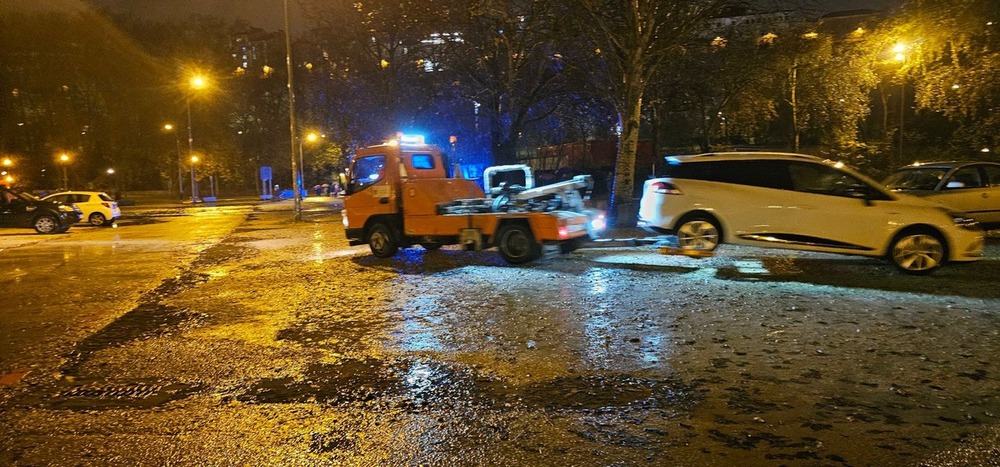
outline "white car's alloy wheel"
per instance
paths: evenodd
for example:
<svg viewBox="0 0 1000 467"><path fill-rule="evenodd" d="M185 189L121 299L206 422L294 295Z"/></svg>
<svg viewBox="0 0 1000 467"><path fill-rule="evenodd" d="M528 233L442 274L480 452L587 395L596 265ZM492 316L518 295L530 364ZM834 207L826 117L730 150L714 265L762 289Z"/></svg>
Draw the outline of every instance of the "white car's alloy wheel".
<svg viewBox="0 0 1000 467"><path fill-rule="evenodd" d="M918 274L930 272L941 265L944 257L944 246L936 236L925 233L905 235L896 241L892 249L892 259L895 265L905 272Z"/></svg>
<svg viewBox="0 0 1000 467"><path fill-rule="evenodd" d="M712 251L719 245L720 241L718 228L710 221L703 219L693 219L683 223L677 230L678 244L680 248L685 249Z"/></svg>

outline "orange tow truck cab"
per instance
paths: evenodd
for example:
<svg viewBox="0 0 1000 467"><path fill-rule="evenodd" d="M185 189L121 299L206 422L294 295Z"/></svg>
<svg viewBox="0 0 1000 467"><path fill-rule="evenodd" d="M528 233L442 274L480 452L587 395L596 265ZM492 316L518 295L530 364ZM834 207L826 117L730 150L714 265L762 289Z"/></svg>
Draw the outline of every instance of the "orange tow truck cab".
<svg viewBox="0 0 1000 467"><path fill-rule="evenodd" d="M496 190L498 196L489 198L474 180L448 177L442 152L438 147L418 141L410 142L403 140L360 149L351 160L347 173L343 219L347 238L351 245L368 244L374 256L385 258L394 256L400 248L418 244L431 251L446 245L462 245L464 249L477 250L496 246L504 259L512 265L529 262L541 257L544 247L557 247L560 252L570 252L591 236L588 229L592 214L558 209L564 205L550 195L542 199L523 200L506 194L524 192L524 187L506 185Z"/></svg>

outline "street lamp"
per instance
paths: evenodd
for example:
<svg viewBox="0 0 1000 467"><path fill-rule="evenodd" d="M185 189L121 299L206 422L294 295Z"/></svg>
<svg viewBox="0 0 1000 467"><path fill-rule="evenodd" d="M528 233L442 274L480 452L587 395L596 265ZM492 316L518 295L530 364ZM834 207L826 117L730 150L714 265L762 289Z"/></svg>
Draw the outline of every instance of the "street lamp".
<svg viewBox="0 0 1000 467"><path fill-rule="evenodd" d="M198 201L196 181L194 179L194 165L198 160L197 156L194 154L192 124L191 101L191 92L186 94L186 103L188 126L187 124L189 152L191 158L192 182L192 203L197 203ZM194 74L189 79L189 91L198 91L207 87L207 78L200 74Z"/></svg>
<svg viewBox="0 0 1000 467"><path fill-rule="evenodd" d="M286 53L287 85L288 93L290 140L290 150L291 170L293 178L294 202L294 212L293 219L296 221L302 221L301 192L301 188L298 182L297 174L296 159L294 154L295 148L295 140L297 133L298 135L295 108L295 98L293 80L292 48L291 46L289 12L288 0L283 0L284 19L284 34Z"/></svg>
<svg viewBox="0 0 1000 467"><path fill-rule="evenodd" d="M303 186L304 180L304 173L303 150L303 144L306 140L311 143L315 142L319 139L319 135L314 132L310 132L303 138L299 138L299 170L298 175L299 179L299 187Z"/></svg>
<svg viewBox="0 0 1000 467"><path fill-rule="evenodd" d="M63 172L63 189L68 191L68 177L67 168L70 158L67 153L63 153L59 156L59 160L62 166Z"/></svg>
<svg viewBox="0 0 1000 467"><path fill-rule="evenodd" d="M183 200L184 196L183 189L184 191L183 182L183 164L179 139L179 136L175 130L174 125L168 123L163 126L164 130L172 133L175 137L175 142L177 154L178 183L179 195L179 199Z"/></svg>
<svg viewBox="0 0 1000 467"><path fill-rule="evenodd" d="M191 191L192 195L191 199L193 204L199 202L198 196L198 192L196 180L196 170L195 166L199 161L199 157L192 154L190 158L191 184Z"/></svg>
<svg viewBox="0 0 1000 467"><path fill-rule="evenodd" d="M893 60L900 63L901 67L900 82L900 114L899 137L899 151L900 163L904 162L903 153L905 110L905 74L902 68L905 64L908 47L905 43L898 43L893 47L892 52L894 53Z"/></svg>

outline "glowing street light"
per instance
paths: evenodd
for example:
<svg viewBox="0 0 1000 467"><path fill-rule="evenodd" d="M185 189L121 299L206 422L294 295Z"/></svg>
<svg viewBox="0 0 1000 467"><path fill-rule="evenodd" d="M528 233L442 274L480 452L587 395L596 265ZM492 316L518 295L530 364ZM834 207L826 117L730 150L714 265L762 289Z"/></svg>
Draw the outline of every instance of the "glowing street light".
<svg viewBox="0 0 1000 467"><path fill-rule="evenodd" d="M0 159L0 164L4 167L11 167L13 164L13 160L9 157L4 157L1 161Z"/></svg>
<svg viewBox="0 0 1000 467"><path fill-rule="evenodd" d="M70 161L70 157L67 153L63 153L59 155L59 160L62 166L63 172L63 189L68 191L68 178L67 167Z"/></svg>
<svg viewBox="0 0 1000 467"><path fill-rule="evenodd" d="M174 134L177 154L178 183L179 195L179 199L183 200L184 196L183 175L183 164L179 139L179 136L173 124L168 123L163 125L163 129Z"/></svg>
<svg viewBox="0 0 1000 467"><path fill-rule="evenodd" d="M192 201L193 204L199 202L198 196L198 192L196 180L196 170L195 166L200 160L197 155L192 154L190 158L191 185Z"/></svg>
<svg viewBox="0 0 1000 467"><path fill-rule="evenodd" d="M905 84L906 86L905 74L900 79L900 115L899 138L899 153L900 161L902 164L904 152L903 150L904 144L905 100ZM892 51L894 55L893 60L900 63L902 67L907 59L906 52L910 49L906 43L900 42L893 46Z"/></svg>
<svg viewBox="0 0 1000 467"><path fill-rule="evenodd" d="M310 132L300 139L299 137L299 164L298 179L300 187L304 186L304 173L303 150L303 143L305 142L314 143L320 139L320 135L314 132Z"/></svg>
<svg viewBox="0 0 1000 467"><path fill-rule="evenodd" d="M197 157L194 153L192 125L191 100L191 93L205 89L208 85L208 79L203 75L197 73L189 77L189 91L186 96L186 102L188 125L187 124L189 152L191 156L191 163L192 177L194 176L194 165L197 161ZM196 181L192 178L192 203L197 203L198 201Z"/></svg>

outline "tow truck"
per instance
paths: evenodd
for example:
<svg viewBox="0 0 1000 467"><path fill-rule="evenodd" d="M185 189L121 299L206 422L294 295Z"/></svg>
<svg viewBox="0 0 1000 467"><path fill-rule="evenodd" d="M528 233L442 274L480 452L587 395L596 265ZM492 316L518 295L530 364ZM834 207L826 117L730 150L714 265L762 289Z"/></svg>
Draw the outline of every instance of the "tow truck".
<svg viewBox="0 0 1000 467"><path fill-rule="evenodd" d="M351 160L342 181L346 188L343 215L346 237L351 245L368 244L373 255L382 258L392 257L402 248L418 244L431 251L446 245L460 245L467 250L479 250L496 246L504 260L511 264L529 263L549 252L566 253L595 237L604 226L603 213L587 208L585 202L594 183L588 176L577 176L572 180L536 187L528 166L499 166L484 170L484 190L472 179L449 177L441 149L416 137L401 137L383 144L359 149Z"/></svg>

